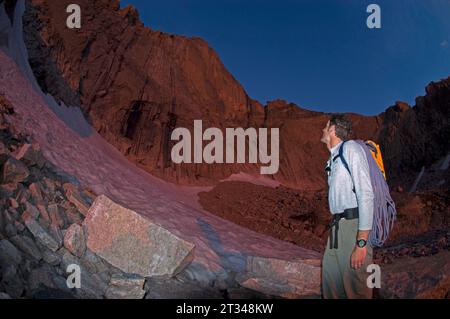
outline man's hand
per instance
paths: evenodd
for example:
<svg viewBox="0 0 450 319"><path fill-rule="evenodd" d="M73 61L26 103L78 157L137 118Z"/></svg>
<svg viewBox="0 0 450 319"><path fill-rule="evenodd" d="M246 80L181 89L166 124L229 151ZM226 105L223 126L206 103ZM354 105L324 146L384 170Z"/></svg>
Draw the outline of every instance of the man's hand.
<svg viewBox="0 0 450 319"><path fill-rule="evenodd" d="M352 253L351 258L351 267L354 269L359 269L364 263L367 251L367 247L359 248L361 247L355 247Z"/></svg>

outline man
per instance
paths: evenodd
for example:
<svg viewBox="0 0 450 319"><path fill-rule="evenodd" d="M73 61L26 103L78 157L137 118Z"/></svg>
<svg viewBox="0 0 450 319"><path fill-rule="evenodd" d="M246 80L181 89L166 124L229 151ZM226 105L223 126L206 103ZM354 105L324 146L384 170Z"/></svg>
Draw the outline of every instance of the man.
<svg viewBox="0 0 450 319"><path fill-rule="evenodd" d="M363 148L354 141L348 141L351 133L351 123L344 115L332 115L323 131L321 142L325 143L331 154L326 169L328 174L329 196L329 207L334 220L330 225L330 233L323 259L322 268L322 292L324 298L372 298L372 290L367 285L367 266L372 263L372 248L368 243L369 232L372 228L373 216L373 195L368 162ZM344 157L342 161L340 154Z"/></svg>

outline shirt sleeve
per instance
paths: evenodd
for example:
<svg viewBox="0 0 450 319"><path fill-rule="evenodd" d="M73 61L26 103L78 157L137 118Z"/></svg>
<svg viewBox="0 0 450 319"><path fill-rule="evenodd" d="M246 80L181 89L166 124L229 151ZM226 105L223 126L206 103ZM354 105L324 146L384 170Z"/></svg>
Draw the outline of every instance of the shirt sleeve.
<svg viewBox="0 0 450 319"><path fill-rule="evenodd" d="M344 151L344 155L349 167L352 177L357 201L359 210L359 221L358 230L372 230L374 203L373 205L374 196L372 187L369 167L365 152L361 145L360 145L355 142L345 143Z"/></svg>

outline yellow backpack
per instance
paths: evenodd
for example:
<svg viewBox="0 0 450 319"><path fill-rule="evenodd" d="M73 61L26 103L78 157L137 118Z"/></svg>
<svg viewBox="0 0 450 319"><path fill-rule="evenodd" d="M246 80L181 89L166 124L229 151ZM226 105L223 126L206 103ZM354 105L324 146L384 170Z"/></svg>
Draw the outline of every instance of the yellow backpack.
<svg viewBox="0 0 450 319"><path fill-rule="evenodd" d="M365 142L371 152L372 156L380 169L386 181L386 177L383 160L380 148L380 146L373 141L371 140L370 140L365 141Z"/></svg>

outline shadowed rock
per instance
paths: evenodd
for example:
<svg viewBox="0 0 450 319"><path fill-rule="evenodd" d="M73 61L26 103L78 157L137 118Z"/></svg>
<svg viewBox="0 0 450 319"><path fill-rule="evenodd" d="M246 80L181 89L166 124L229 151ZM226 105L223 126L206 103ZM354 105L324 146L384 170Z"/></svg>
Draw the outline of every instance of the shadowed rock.
<svg viewBox="0 0 450 319"><path fill-rule="evenodd" d="M237 279L242 286L268 295L279 296L285 298L297 298L309 296L316 296L320 295L321 269L319 259L303 259L285 260L270 258L248 256L247 259L247 274L238 277Z"/></svg>
<svg viewBox="0 0 450 319"><path fill-rule="evenodd" d="M25 181L26 179L29 175L30 174L28 169L23 163L19 161L14 158L10 157L4 164L3 166L2 175L2 182L5 183L19 183Z"/></svg>
<svg viewBox="0 0 450 319"><path fill-rule="evenodd" d="M85 239L84 232L81 226L77 224L72 224L67 230L64 237L64 247L68 249L70 252L79 257L80 257L84 254L86 246L85 243Z"/></svg>
<svg viewBox="0 0 450 319"><path fill-rule="evenodd" d="M61 244L61 243L54 238L35 220L30 218L25 220L25 224L28 229L39 242L49 249L54 252L58 250L60 248Z"/></svg>

